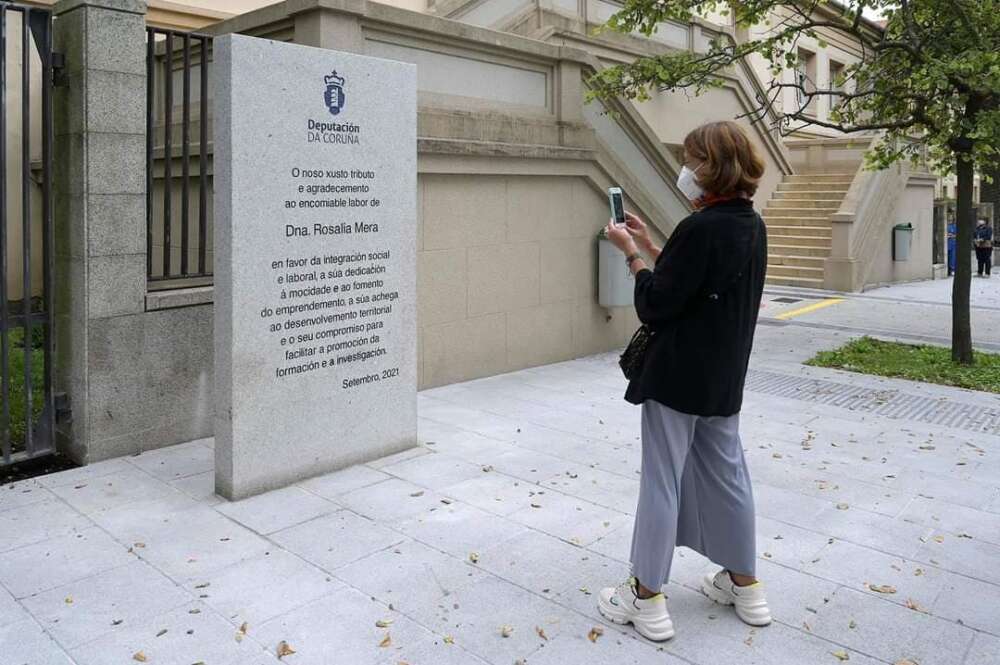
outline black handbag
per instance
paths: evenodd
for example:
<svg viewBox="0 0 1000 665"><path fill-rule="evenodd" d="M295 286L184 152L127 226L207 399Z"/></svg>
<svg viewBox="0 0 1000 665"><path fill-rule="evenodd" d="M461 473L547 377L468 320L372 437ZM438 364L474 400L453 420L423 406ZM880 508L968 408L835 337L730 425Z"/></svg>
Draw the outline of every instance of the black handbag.
<svg viewBox="0 0 1000 665"><path fill-rule="evenodd" d="M640 375L643 367L648 346L654 334L650 327L643 324L636 331L619 359L619 365L626 379L630 381Z"/></svg>

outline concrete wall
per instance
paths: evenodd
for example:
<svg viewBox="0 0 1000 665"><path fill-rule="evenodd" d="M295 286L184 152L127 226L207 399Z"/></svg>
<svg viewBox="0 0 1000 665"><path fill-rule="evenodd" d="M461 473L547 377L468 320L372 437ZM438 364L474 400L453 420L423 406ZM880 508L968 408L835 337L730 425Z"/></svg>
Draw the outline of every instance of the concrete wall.
<svg viewBox="0 0 1000 665"><path fill-rule="evenodd" d="M583 356L622 346L633 331L634 313L624 310L611 312L596 305L596 232L608 221L607 201L586 179L575 177L424 175L420 179L422 222L418 271L421 387L430 387Z"/></svg>
<svg viewBox="0 0 1000 665"><path fill-rule="evenodd" d="M933 278L933 221L934 187L936 179L932 176L916 176L911 178L897 206L896 214L894 219L882 225L882 235L875 259L872 263L865 284L866 288L890 283L929 279ZM892 261L892 225L910 223L915 227L912 235L911 258L907 261Z"/></svg>

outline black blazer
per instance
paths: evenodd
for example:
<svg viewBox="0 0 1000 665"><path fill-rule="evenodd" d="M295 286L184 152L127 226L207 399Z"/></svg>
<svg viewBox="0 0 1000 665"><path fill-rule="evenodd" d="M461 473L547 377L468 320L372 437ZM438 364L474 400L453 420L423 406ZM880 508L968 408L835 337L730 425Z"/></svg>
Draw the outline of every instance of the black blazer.
<svg viewBox="0 0 1000 665"><path fill-rule="evenodd" d="M718 203L689 215L676 228L658 258L654 270L645 269L636 273L634 298L638 318L656 332L647 350L642 373L630 382L625 399L636 405L650 398L682 413L703 416L728 416L740 412L746 375L763 289L767 260L766 227L748 199L735 199Z"/></svg>

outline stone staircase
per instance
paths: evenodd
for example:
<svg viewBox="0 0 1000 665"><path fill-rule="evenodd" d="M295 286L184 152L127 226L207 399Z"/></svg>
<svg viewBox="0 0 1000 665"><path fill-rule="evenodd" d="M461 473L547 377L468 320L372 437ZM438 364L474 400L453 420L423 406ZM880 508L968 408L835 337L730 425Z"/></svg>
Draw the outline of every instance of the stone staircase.
<svg viewBox="0 0 1000 665"><path fill-rule="evenodd" d="M762 216L767 226L769 251L766 284L815 288L824 288L824 261L830 254L832 239L831 215L837 211L852 182L854 174L804 174L785 176L765 208Z"/></svg>

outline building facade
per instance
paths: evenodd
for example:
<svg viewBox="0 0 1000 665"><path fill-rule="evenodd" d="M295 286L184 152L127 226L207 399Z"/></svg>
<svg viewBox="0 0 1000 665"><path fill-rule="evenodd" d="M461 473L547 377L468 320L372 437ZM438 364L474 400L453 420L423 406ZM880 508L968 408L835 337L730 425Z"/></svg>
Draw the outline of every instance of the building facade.
<svg viewBox="0 0 1000 665"><path fill-rule="evenodd" d="M54 5L56 45L66 55L67 84L56 89L56 263L56 389L67 396L66 414L59 426L64 449L80 461L92 461L212 435L212 241L210 211L202 234L199 202L211 198L212 148L196 138L211 133L211 52L200 39L231 32L406 61L418 65L418 366L420 387L430 387L621 348L637 325L632 308L603 308L597 302L597 233L608 219L606 189L617 184L663 239L691 209L675 184L684 134L705 121L735 118L751 110L764 85L751 64L733 69L723 87L696 98L658 92L648 103L585 103L587 77L609 64L676 49L704 50L712 38L739 39L732 28L701 20L686 24L663 24L653 37L594 32L618 7L607 0L448 0L418 5L402 0L399 6L362 0L190 0L173 2L129 0L62 0ZM853 291L884 282L931 278L933 177L901 166L873 174L860 167L869 140L811 135L785 140L766 124L743 121L768 165L756 200L770 228L769 283ZM914 224L912 261L892 261L891 227L900 221ZM76 11L112 19L116 30L77 40ZM185 57L183 32L147 36L147 26L197 32ZM86 109L75 100L98 94L103 105ZM847 59L831 50L817 67ZM74 141L103 148L72 153ZM79 180L104 167L110 178Z"/></svg>

